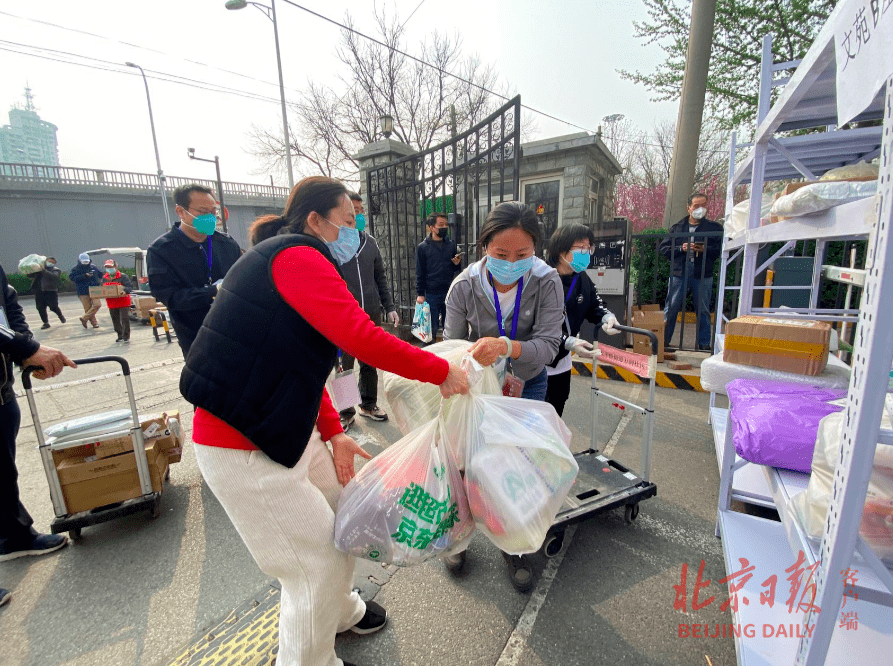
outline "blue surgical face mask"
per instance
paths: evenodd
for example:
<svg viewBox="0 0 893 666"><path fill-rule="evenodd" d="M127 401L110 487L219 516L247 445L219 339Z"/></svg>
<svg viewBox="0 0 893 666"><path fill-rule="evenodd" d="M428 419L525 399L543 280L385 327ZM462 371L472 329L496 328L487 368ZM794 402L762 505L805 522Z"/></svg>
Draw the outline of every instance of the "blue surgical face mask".
<svg viewBox="0 0 893 666"><path fill-rule="evenodd" d="M337 225L325 218L321 218L339 229L339 234L337 239L331 242L324 241L332 254L334 259L341 265L349 262L356 254L359 248L360 241L357 229L347 226L343 226Z"/></svg>
<svg viewBox="0 0 893 666"><path fill-rule="evenodd" d="M487 270L496 281L503 285L512 285L527 273L531 269L533 262L533 256L513 262L505 260L498 259L488 255L486 263Z"/></svg>
<svg viewBox="0 0 893 666"><path fill-rule="evenodd" d="M592 257L588 251L584 251L574 250L573 253L572 261L566 263L577 273L579 273L588 268Z"/></svg>
<svg viewBox="0 0 893 666"><path fill-rule="evenodd" d="M366 226L366 219L364 213L359 213L355 216L356 226L357 231L364 231Z"/></svg>
<svg viewBox="0 0 893 666"><path fill-rule="evenodd" d="M197 232L206 235L211 235L215 232L217 223L217 218L215 214L211 213L196 216L184 209L186 213L193 218L191 227L192 225Z"/></svg>

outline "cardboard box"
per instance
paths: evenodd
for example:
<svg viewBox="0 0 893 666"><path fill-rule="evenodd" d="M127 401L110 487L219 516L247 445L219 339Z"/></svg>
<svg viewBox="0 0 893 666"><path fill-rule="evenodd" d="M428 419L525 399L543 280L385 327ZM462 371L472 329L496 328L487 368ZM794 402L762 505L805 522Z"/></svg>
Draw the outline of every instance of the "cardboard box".
<svg viewBox="0 0 893 666"><path fill-rule="evenodd" d="M123 286L119 284L112 284L110 285L105 285L93 287L89 287L89 294L91 298L113 298L125 296L125 292Z"/></svg>
<svg viewBox="0 0 893 666"><path fill-rule="evenodd" d="M169 462L179 462L182 454L182 432L179 421L179 412L175 410L169 413L165 413L146 416L141 419L144 441L147 446L157 441L160 449L169 454ZM107 458L129 452L133 450L132 440L129 434L128 435L95 442L95 456L99 459Z"/></svg>
<svg viewBox="0 0 893 666"><path fill-rule="evenodd" d="M95 455L97 459L102 459L122 454L133 450L132 439L129 433L129 434L100 441L94 443L95 451Z"/></svg>
<svg viewBox="0 0 893 666"><path fill-rule="evenodd" d="M732 320L727 324L723 356L724 361L769 369L814 376L821 374L826 367L829 351L831 327L827 322L783 318L779 316L759 316L749 315Z"/></svg>
<svg viewBox="0 0 893 666"><path fill-rule="evenodd" d="M72 514L142 496L136 465L136 456L132 453L125 453L107 458L94 460L71 457L63 459L56 467L67 511ZM157 441L150 446L145 447L153 491L160 491L168 464L168 460Z"/></svg>
<svg viewBox="0 0 893 666"><path fill-rule="evenodd" d="M656 335L658 341L657 362L662 363L664 359L664 341L665 321L663 312L658 304L646 304L632 310L632 327L653 331ZM633 352L650 356L652 352L649 338L643 335L633 335Z"/></svg>
<svg viewBox="0 0 893 666"><path fill-rule="evenodd" d="M135 308L137 314L140 319L148 319L150 315L150 311L156 308L158 303L153 296L132 296L132 302Z"/></svg>

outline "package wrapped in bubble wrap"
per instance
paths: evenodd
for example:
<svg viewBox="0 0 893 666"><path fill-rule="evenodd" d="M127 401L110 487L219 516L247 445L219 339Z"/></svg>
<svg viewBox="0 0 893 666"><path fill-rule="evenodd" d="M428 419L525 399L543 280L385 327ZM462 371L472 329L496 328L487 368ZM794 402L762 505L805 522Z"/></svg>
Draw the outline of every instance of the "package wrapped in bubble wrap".
<svg viewBox="0 0 893 666"><path fill-rule="evenodd" d="M789 504L788 510L798 519L810 538L817 541L821 538L830 502L836 464L840 457L840 442L842 435L845 414L841 412L826 416L819 424L812 464L812 469L807 490L796 495ZM865 499L859 530L860 536L874 551L878 557L889 562L893 561L893 446L878 444L875 451L874 462ZM891 419L884 413L880 427L891 429ZM888 406L892 398L888 394Z"/></svg>
<svg viewBox="0 0 893 666"><path fill-rule="evenodd" d="M390 407L390 415L402 434L406 435L435 418L440 410L442 397L438 386L405 378L387 371L383 376L383 384L385 395ZM502 395L502 382L500 375L504 363L500 362L493 366L479 369L480 376L470 390L479 395ZM462 360L472 343L466 340L446 340L426 347L425 350L458 365ZM445 408L448 412L451 401L447 401Z"/></svg>
<svg viewBox="0 0 893 666"><path fill-rule="evenodd" d="M818 212L853 201L875 195L877 191L877 180L873 181L832 181L816 183L802 187L789 194L779 197L773 204L771 210L772 215L783 217L794 217Z"/></svg>
<svg viewBox="0 0 893 666"><path fill-rule="evenodd" d="M822 374L815 376L804 375L726 362L722 359L724 354L720 353L707 358L701 365L701 385L705 390L726 394L726 385L736 379L770 380L795 383L822 388L848 388L851 369L831 353L828 358L828 363Z"/></svg>

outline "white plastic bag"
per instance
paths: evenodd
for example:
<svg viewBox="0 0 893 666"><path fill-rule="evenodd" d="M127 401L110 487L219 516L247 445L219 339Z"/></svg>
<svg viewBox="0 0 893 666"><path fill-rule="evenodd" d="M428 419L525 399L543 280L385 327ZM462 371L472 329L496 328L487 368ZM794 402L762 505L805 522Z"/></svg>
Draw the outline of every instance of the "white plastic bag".
<svg viewBox="0 0 893 666"><path fill-rule="evenodd" d="M840 457L840 444L845 416L845 411L825 416L821 421L817 435L810 478L806 491L795 496L791 501L792 510L812 539L817 540L821 538L828 509L830 505L833 481L836 465ZM860 535L880 559L893 561L893 446L878 444L875 451L874 462L865 501L859 531ZM881 421L881 427L890 428L892 423L885 413Z"/></svg>
<svg viewBox="0 0 893 666"><path fill-rule="evenodd" d="M414 336L418 338L423 342L427 343L433 341L433 337L430 308L429 304L426 302L421 304L417 303L413 318L411 331Z"/></svg>
<svg viewBox="0 0 893 666"><path fill-rule="evenodd" d="M781 197L774 202L771 209L771 214L784 217L794 217L822 211L846 203L874 195L877 191L877 181L832 181L811 184L800 188L789 194Z"/></svg>
<svg viewBox="0 0 893 666"><path fill-rule="evenodd" d="M133 421L132 412L128 409L118 410L90 415L55 424L44 429L44 434L49 443L61 443L89 437L99 437L106 434L123 430L128 430L133 427Z"/></svg>
<svg viewBox="0 0 893 666"><path fill-rule="evenodd" d="M335 547L354 556L400 566L410 566L466 549L474 528L459 470L445 444L442 418L436 418L397 442L366 464L341 493L335 519Z"/></svg>
<svg viewBox="0 0 893 666"><path fill-rule="evenodd" d="M404 436L437 416L441 407L442 396L438 387L432 384L404 378L393 373L385 372L383 376L383 386L386 399L390 407L390 416ZM454 364L459 364L462 360L472 343L466 340L445 340L427 347L424 349ZM501 395L501 384L499 378L500 363L480 370L478 381L471 385L471 390L477 394L494 395ZM445 413L451 409L453 401L449 400L444 405Z"/></svg>
<svg viewBox="0 0 893 666"><path fill-rule="evenodd" d="M31 275L39 273L45 268L45 263L46 257L41 255L34 254L30 254L20 260L18 267L19 272L25 275Z"/></svg>
<svg viewBox="0 0 893 666"><path fill-rule="evenodd" d="M524 399L470 395L456 397L456 404L444 421L453 445L464 451L465 485L469 506L477 527L502 551L512 554L532 553L538 550L576 478L578 466L570 450L571 432L549 403Z"/></svg>
<svg viewBox="0 0 893 666"><path fill-rule="evenodd" d="M745 232L747 228L749 215L750 198L740 202L734 206L731 215L724 225L724 230L727 236L732 238L736 238ZM770 194L762 194L760 219L768 218L772 205L772 199Z"/></svg>

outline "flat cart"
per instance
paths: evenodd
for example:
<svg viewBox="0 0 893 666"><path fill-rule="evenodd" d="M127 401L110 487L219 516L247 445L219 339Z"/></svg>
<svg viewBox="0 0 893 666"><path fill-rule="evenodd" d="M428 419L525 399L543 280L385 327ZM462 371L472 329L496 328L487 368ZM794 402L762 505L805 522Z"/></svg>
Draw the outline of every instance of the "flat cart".
<svg viewBox="0 0 893 666"><path fill-rule="evenodd" d="M574 455L580 468L575 484L552 524L542 547L543 552L548 558L557 555L563 547L565 528L616 508L623 507L626 523L632 523L638 515L640 502L656 495L658 487L649 480L652 448L656 365L657 337L652 331L615 324L616 330L647 336L651 346L651 356L646 356L601 345L602 356L593 361L591 396L592 416L590 449ZM599 398L608 398L613 406L623 411L642 415L642 474L640 475L605 455L598 449L597 432ZM596 361L619 365L645 379L649 385L648 406L642 407L598 389Z"/></svg>
<svg viewBox="0 0 893 666"><path fill-rule="evenodd" d="M113 504L73 514L68 513L52 452L96 442L96 435L74 438L61 443L48 443L40 421L32 388L31 373L41 368L33 366L23 369L22 380L38 440L38 446L48 483L55 516L51 524L51 532L55 534L67 531L72 539L80 538L82 528L143 511L149 511L151 517L156 518L160 513L162 490L153 490L142 430L127 360L118 356L98 356L73 361L78 365L111 362L120 363L124 377L133 423L132 427L102 434L103 439L129 435L132 441L141 492L140 496ZM164 480L170 478L167 470Z"/></svg>

